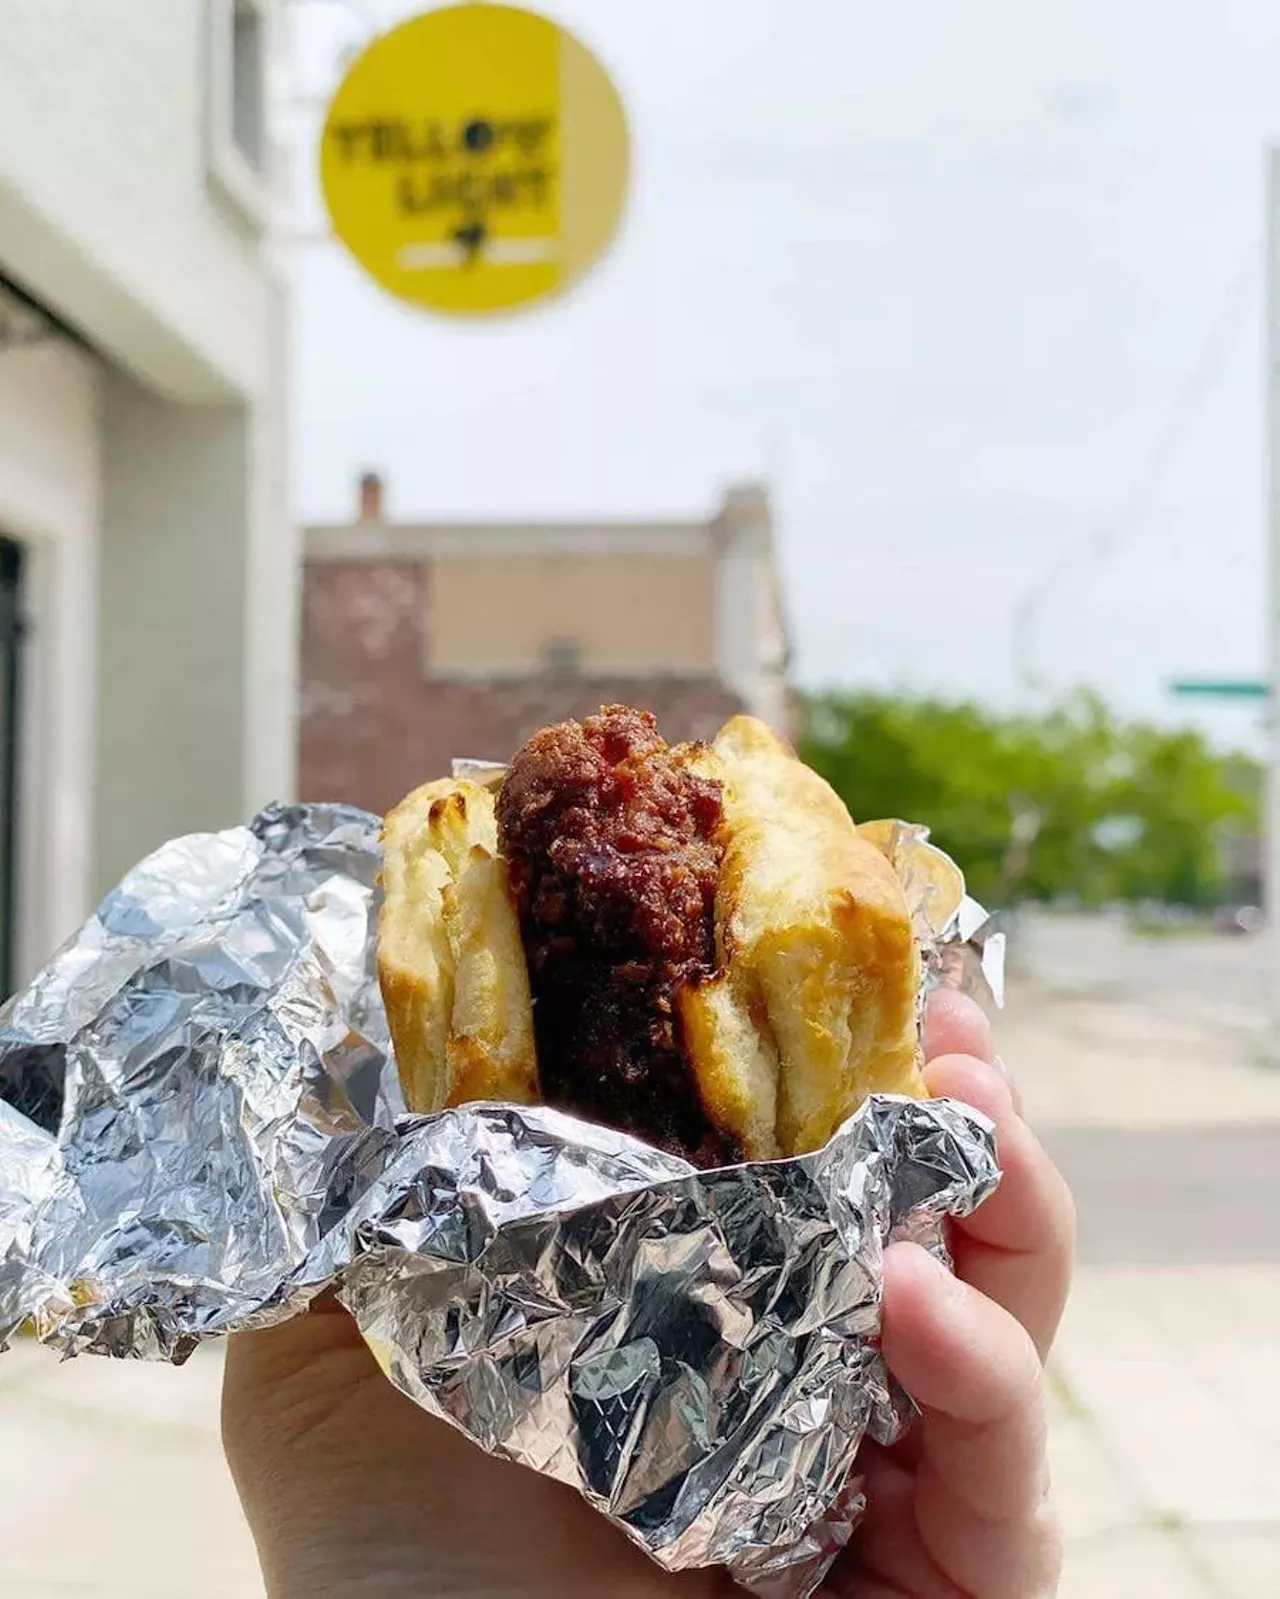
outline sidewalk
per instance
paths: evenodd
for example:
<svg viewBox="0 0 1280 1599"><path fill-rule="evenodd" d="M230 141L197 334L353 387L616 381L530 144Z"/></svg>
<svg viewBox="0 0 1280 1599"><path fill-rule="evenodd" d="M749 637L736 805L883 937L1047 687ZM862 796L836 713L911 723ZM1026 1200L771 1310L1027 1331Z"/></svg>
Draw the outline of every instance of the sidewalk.
<svg viewBox="0 0 1280 1599"><path fill-rule="evenodd" d="M1097 1269L1082 1273L1051 1370L1052 1456L1057 1501L1068 1535L1068 1566L1061 1599L1261 1599L1280 1592L1280 1344L1280 1269ZM22 1344L0 1360L0 1590L14 1599L174 1599L260 1599L262 1585L217 1444L218 1352L202 1351L182 1370L87 1359L59 1365L46 1351Z"/></svg>
<svg viewBox="0 0 1280 1599"><path fill-rule="evenodd" d="M1123 1128L1224 1127L1254 1124L1280 1125L1280 1069L1259 1065L1256 1033L1169 1012L1158 1005L1122 997L1065 994L1025 982L1012 987L997 1029L1000 1052L1018 1079L1027 1116L1036 1125Z"/></svg>
<svg viewBox="0 0 1280 1599"><path fill-rule="evenodd" d="M1056 1498L1068 1535L1068 1566L1061 1599L1260 1599L1280 1592L1280 1344L1280 1269L1092 1270L1081 1275L1051 1370L1052 1457ZM174 1599L258 1599L262 1592L252 1552L217 1445L218 1352L200 1352L183 1370L85 1359L60 1365L45 1351L22 1344L0 1360L0 1590L14 1599Z"/></svg>
<svg viewBox="0 0 1280 1599"><path fill-rule="evenodd" d="M1280 1585L1280 1264L1221 1262L1202 1230L1184 1264L1129 1257L1082 1268L1050 1371L1054 1483L1070 1551L1061 1599L1267 1599ZM15 1599L174 1599L260 1599L262 1585L217 1444L218 1349L203 1349L181 1370L85 1358L61 1365L46 1351L22 1342L0 1360L0 1592ZM1162 1129L1211 1123L1224 1134L1254 1124L1280 1125L1280 1074L1257 1066L1247 1045L1185 1018L1174 1021L1148 1001L1038 993L1023 985L999 1028L1001 1049L1020 1079L1029 1116L1042 1130L1127 1128L1159 1139Z"/></svg>
<svg viewBox="0 0 1280 1599"><path fill-rule="evenodd" d="M1068 1539L1067 1571L1060 1599L1266 1599L1280 1589L1280 1268L1097 1268L1081 1272L1051 1366L1051 1441L1055 1494Z"/></svg>
<svg viewBox="0 0 1280 1599"><path fill-rule="evenodd" d="M1077 1146L1093 1131L1101 1150L1117 1151L1120 1129L1158 1151L1195 1149L1194 1129L1208 1129L1205 1161L1185 1177L1165 1169L1154 1214L1114 1219L1096 1209L1108 1201L1133 1206L1154 1198L1153 1159L1096 1194L1088 1216L1081 1191L1081 1238L1146 1238L1148 1249L1106 1254L1115 1264L1081 1266L1051 1364L1051 1446L1056 1498L1069 1543L1062 1599L1262 1599L1280 1592L1280 1271L1273 1219L1242 1214L1236 1183L1248 1180L1248 1161L1224 1161L1222 1152L1280 1126L1280 1071L1260 1065L1256 1028L1230 1025L1197 994L1175 1002L1088 987L1075 991L1024 982L1014 988L998 1030L1001 1051L1020 1083L1027 1116L1049 1142ZM1259 1262L1222 1263L1241 1235L1271 1235ZM1154 1264L1177 1256L1182 1245L1185 1264ZM1205 1167L1219 1192L1207 1196Z"/></svg>
<svg viewBox="0 0 1280 1599"><path fill-rule="evenodd" d="M252 1546L219 1449L217 1427L221 1356L216 1348L198 1351L183 1369L86 1357L61 1364L50 1352L20 1339L0 1360L0 1593L11 1599L259 1599L263 1592Z"/></svg>

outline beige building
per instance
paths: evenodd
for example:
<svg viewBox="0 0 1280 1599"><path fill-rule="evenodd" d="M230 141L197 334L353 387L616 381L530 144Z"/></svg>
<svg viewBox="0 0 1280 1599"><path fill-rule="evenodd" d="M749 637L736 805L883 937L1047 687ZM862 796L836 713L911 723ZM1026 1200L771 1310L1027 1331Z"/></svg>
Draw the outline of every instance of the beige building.
<svg viewBox="0 0 1280 1599"><path fill-rule="evenodd" d="M356 520L306 529L300 736L300 793L309 798L343 798L381 811L415 783L447 770L452 756L504 759L538 726L618 700L653 708L671 739L708 736L733 710L746 709L781 728L788 722L787 652L767 493L756 484L731 490L712 517L691 521L450 524L390 522L383 516L382 483L371 474L362 481Z"/></svg>

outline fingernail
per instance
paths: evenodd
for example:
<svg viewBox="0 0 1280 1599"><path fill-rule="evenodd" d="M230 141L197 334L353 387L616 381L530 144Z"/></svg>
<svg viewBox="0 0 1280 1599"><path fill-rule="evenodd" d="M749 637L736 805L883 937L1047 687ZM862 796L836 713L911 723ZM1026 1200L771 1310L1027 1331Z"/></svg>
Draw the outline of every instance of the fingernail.
<svg viewBox="0 0 1280 1599"><path fill-rule="evenodd" d="M956 1273L954 1267L931 1255L939 1269L945 1293L956 1315L970 1313L970 1291L968 1286Z"/></svg>
<svg viewBox="0 0 1280 1599"><path fill-rule="evenodd" d="M923 1258L922 1266L925 1273L933 1279L936 1289L947 1298L958 1311L968 1308L968 1291L966 1285L956 1276L952 1266L931 1249L919 1244L912 1245Z"/></svg>
<svg viewBox="0 0 1280 1599"><path fill-rule="evenodd" d="M992 1064L1004 1079L1009 1089L1015 1111L1019 1116L1022 1112L1022 1100L1020 1091L1016 1078L1001 1056L997 1054L992 1058Z"/></svg>

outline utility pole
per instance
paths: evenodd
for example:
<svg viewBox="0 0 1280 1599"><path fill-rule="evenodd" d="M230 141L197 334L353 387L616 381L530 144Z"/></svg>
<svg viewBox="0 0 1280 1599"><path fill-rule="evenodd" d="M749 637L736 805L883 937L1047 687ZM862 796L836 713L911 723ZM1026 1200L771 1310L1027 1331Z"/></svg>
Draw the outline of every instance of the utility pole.
<svg viewBox="0 0 1280 1599"><path fill-rule="evenodd" d="M1013 612L1011 628L1012 660L1015 682L1019 691L1029 704L1038 683L1033 664L1032 649L1034 627L1043 590L1039 584L1022 595Z"/></svg>
<svg viewBox="0 0 1280 1599"><path fill-rule="evenodd" d="M1267 722L1267 794L1263 858L1264 909L1271 956L1269 996L1273 1022L1280 1023L1280 713L1276 691L1280 686L1280 147L1268 150L1264 277L1265 335L1265 386L1268 505L1267 529L1269 570L1267 632L1272 696ZM1272 1039L1267 1053L1280 1059L1280 1039Z"/></svg>

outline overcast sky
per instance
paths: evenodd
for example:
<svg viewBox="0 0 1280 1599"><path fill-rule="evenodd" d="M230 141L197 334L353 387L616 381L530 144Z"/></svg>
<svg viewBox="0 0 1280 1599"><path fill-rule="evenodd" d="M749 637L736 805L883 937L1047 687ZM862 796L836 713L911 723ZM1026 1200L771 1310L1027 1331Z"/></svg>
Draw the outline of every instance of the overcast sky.
<svg viewBox="0 0 1280 1599"><path fill-rule="evenodd" d="M383 469L399 516L704 513L730 480L766 476L775 498L780 558L801 679L808 684L873 684L1015 702L1011 621L1026 590L1054 573L1031 635L1034 667L1054 690L1089 681L1131 712L1169 716L1165 682L1176 675L1257 675L1263 668L1262 259L1264 144L1280 134L1280 6L1273 0L904 0L549 0L539 8L571 27L608 65L629 107L636 149L635 189L625 229L607 262L563 302L511 321L452 324L397 305L330 244L297 249L298 493L307 519L345 516L360 468ZM316 92L333 86L359 4L299 6L300 83ZM1257 712L1233 707L1200 715L1219 738L1252 743ZM314 115L298 109L290 123L304 150L304 213L313 218ZM365 13L388 24L423 7L363 0Z"/></svg>

